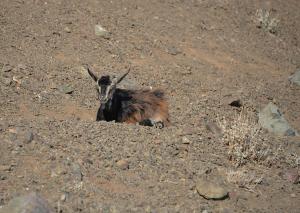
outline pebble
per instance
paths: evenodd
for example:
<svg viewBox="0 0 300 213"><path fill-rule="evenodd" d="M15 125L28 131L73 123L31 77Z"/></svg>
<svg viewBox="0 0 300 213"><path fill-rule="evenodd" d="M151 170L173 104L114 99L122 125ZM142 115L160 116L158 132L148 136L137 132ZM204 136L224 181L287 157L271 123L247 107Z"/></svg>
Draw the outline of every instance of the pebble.
<svg viewBox="0 0 300 213"><path fill-rule="evenodd" d="M283 178L294 184L296 184L300 182L300 177L299 173L297 169L292 169L285 171L283 174Z"/></svg>
<svg viewBox="0 0 300 213"><path fill-rule="evenodd" d="M7 86L11 85L12 81L10 78L3 78L3 80L2 81L5 86Z"/></svg>
<svg viewBox="0 0 300 213"><path fill-rule="evenodd" d="M72 94L74 91L73 87L69 84L64 84L66 85L62 85L58 87L58 90L63 93L68 94Z"/></svg>
<svg viewBox="0 0 300 213"><path fill-rule="evenodd" d="M95 25L95 35L98 36L102 37L106 39L110 39L111 37L111 33L105 29L105 28L100 25Z"/></svg>
<svg viewBox="0 0 300 213"><path fill-rule="evenodd" d="M79 164L75 163L73 163L72 166L72 173L74 176L78 181L82 181L83 177L81 170L81 168Z"/></svg>
<svg viewBox="0 0 300 213"><path fill-rule="evenodd" d="M123 159L122 159L118 161L117 160L116 166L117 164L117 167L123 170L129 169L129 162L127 160Z"/></svg>
<svg viewBox="0 0 300 213"><path fill-rule="evenodd" d="M0 165L0 171L10 171L11 169L11 165Z"/></svg>
<svg viewBox="0 0 300 213"><path fill-rule="evenodd" d="M4 65L2 68L2 72L9 72L14 68L8 64Z"/></svg>
<svg viewBox="0 0 300 213"><path fill-rule="evenodd" d="M239 108L243 106L241 100L239 99L235 100L234 100L229 103L230 106Z"/></svg>
<svg viewBox="0 0 300 213"><path fill-rule="evenodd" d="M289 81L292 83L297 84L299 87L300 85L300 69L298 69L294 74L289 77Z"/></svg>
<svg viewBox="0 0 300 213"><path fill-rule="evenodd" d="M71 29L68 27L66 27L64 28L65 32L70 33L71 33Z"/></svg>
<svg viewBox="0 0 300 213"><path fill-rule="evenodd" d="M214 134L218 136L221 136L222 134L222 130L218 125L216 122L212 121L211 121L207 118L205 117L203 120L203 122L205 126L206 129Z"/></svg>
<svg viewBox="0 0 300 213"><path fill-rule="evenodd" d="M23 141L21 141L27 144L31 142L32 142L32 141L34 138L34 134L30 131L26 132L25 132L23 137Z"/></svg>
<svg viewBox="0 0 300 213"><path fill-rule="evenodd" d="M85 66L77 66L79 67L75 67L74 70L75 71L81 74L82 76L90 78L90 77Z"/></svg>
<svg viewBox="0 0 300 213"><path fill-rule="evenodd" d="M192 142L186 137L182 137L182 143L185 144L190 144Z"/></svg>
<svg viewBox="0 0 300 213"><path fill-rule="evenodd" d="M30 193L25 195L13 198L14 199L10 200L8 204L0 209L0 213L18 213L22 212L27 213L47 213L54 212L49 206L46 200L36 193Z"/></svg>
<svg viewBox="0 0 300 213"><path fill-rule="evenodd" d="M228 197L228 192L226 189L215 183L213 183L203 179L199 179L196 184L196 188L199 194L206 199L220 200L224 199Z"/></svg>
<svg viewBox="0 0 300 213"><path fill-rule="evenodd" d="M8 131L12 134L10 134L10 138L12 141L16 141L22 144L23 143L28 144L33 141L34 137L34 135L32 131L24 129L17 128L15 129L11 129Z"/></svg>
<svg viewBox="0 0 300 213"><path fill-rule="evenodd" d="M168 48L167 49L167 53L171 54L172 55L176 55L181 53L182 52L175 47L173 46Z"/></svg>
<svg viewBox="0 0 300 213"><path fill-rule="evenodd" d="M61 195L60 200L64 202L64 200L65 202L67 197L66 193L65 193Z"/></svg>

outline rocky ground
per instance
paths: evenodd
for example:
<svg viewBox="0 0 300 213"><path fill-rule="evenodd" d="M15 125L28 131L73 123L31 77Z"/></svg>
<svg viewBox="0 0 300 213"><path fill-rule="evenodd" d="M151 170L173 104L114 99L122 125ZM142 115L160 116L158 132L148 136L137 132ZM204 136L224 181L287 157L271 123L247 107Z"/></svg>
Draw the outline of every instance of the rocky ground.
<svg viewBox="0 0 300 213"><path fill-rule="evenodd" d="M1 0L0 15L0 107L0 212L10 212L9 205L16 206L14 198L24 195L55 212L299 212L300 206L299 170L300 158L300 138L295 134L300 132L300 87L288 79L300 68L300 2L296 0L245 1L233 0L155 0L151 1L133 0L111 1L89 0L83 1ZM99 105L94 83L83 67L88 63L99 75L108 74L122 75L129 65L132 69L123 87L145 88L149 87L165 89L168 98L172 126L163 129L95 121L96 113ZM261 128L257 114L271 101L281 112L274 117L285 120L294 134L282 134ZM32 198L31 192L37 192L38 199Z"/></svg>

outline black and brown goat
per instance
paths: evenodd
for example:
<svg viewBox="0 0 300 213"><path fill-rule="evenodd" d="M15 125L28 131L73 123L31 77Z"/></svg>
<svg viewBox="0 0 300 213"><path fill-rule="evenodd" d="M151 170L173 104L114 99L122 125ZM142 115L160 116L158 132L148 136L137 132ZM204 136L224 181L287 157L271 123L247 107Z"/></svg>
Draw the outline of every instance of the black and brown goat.
<svg viewBox="0 0 300 213"><path fill-rule="evenodd" d="M126 77L130 70L127 71L124 75L119 78L115 77L112 77L108 75L98 78L95 74L90 68L87 68L89 74L97 84L100 103L100 106L98 111L96 120L99 121L103 120L108 121L123 122L131 124L135 124L137 123L141 125L152 126L162 128L169 125L170 123L169 119L168 106L164 96L164 92L160 90L129 90L125 89L117 88L117 85Z"/></svg>

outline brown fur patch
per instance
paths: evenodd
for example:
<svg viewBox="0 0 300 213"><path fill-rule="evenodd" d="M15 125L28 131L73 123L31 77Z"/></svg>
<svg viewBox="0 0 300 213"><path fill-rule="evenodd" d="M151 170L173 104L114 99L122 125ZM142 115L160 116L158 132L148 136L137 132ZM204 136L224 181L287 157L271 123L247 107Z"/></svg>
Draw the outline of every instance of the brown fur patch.
<svg viewBox="0 0 300 213"><path fill-rule="evenodd" d="M129 106L132 113L128 114L126 118L125 117L123 122L130 123L135 123L140 122L147 119L150 119L154 121L159 121L163 122L165 126L166 126L170 125L167 100L165 100L164 93L162 90L142 90L140 91L136 91L132 94L133 100L132 99L133 104Z"/></svg>

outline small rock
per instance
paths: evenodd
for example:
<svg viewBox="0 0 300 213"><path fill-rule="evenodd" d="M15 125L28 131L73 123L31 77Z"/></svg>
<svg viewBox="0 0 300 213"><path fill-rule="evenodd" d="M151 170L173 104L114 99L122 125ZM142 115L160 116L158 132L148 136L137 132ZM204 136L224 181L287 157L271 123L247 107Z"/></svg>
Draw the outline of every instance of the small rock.
<svg viewBox="0 0 300 213"><path fill-rule="evenodd" d="M190 144L190 140L186 137L182 137L182 143L185 144Z"/></svg>
<svg viewBox="0 0 300 213"><path fill-rule="evenodd" d="M167 53L171 54L172 55L176 55L181 53L182 52L175 47L173 46L168 48L167 49Z"/></svg>
<svg viewBox="0 0 300 213"><path fill-rule="evenodd" d="M32 141L34 138L34 136L32 132L28 131L29 132L25 132L23 137L23 141L21 141L27 144L31 142L32 142Z"/></svg>
<svg viewBox="0 0 300 213"><path fill-rule="evenodd" d="M29 131L29 130L17 128L18 129L11 129L8 131L12 134L10 134L10 138L12 141L16 141L22 144L22 143L29 144L34 139L34 135L33 132Z"/></svg>
<svg viewBox="0 0 300 213"><path fill-rule="evenodd" d="M116 162L118 163L116 163L117 167L118 167L123 170L129 169L129 162L127 160L123 159L122 159Z"/></svg>
<svg viewBox="0 0 300 213"><path fill-rule="evenodd" d="M74 71L79 73L83 76L87 77L91 78L90 77L85 66L80 66L76 67L73 69Z"/></svg>
<svg viewBox="0 0 300 213"><path fill-rule="evenodd" d="M236 191L232 191L228 193L228 195L231 200L238 201L239 197L237 192Z"/></svg>
<svg viewBox="0 0 300 213"><path fill-rule="evenodd" d="M298 196L294 193L293 193L289 195L293 198L296 198Z"/></svg>
<svg viewBox="0 0 300 213"><path fill-rule="evenodd" d="M67 198L67 194L65 193L63 193L60 198L60 199L62 202L66 201Z"/></svg>
<svg viewBox="0 0 300 213"><path fill-rule="evenodd" d="M242 107L242 104L240 99L239 99L232 101L229 105L234 107L238 107L238 108Z"/></svg>
<svg viewBox="0 0 300 213"><path fill-rule="evenodd" d="M297 136L298 134L288 123L284 117L279 110L277 106L270 102L264 109L260 111L258 116L259 118L259 123L261 126L269 131L278 135L285 136Z"/></svg>
<svg viewBox="0 0 300 213"><path fill-rule="evenodd" d="M205 126L206 129L214 134L218 136L221 136L222 134L222 130L218 125L216 122L212 121L211 121L207 118L205 117L203 120L203 122Z"/></svg>
<svg viewBox="0 0 300 213"><path fill-rule="evenodd" d="M12 81L10 78L3 78L2 81L5 86L7 86L11 85Z"/></svg>
<svg viewBox="0 0 300 213"><path fill-rule="evenodd" d="M73 87L69 84L64 84L66 85L59 86L58 89L60 92L67 94L72 94L74 91Z"/></svg>
<svg viewBox="0 0 300 213"><path fill-rule="evenodd" d="M0 180L6 180L8 178L4 175L0 175Z"/></svg>
<svg viewBox="0 0 300 213"><path fill-rule="evenodd" d="M27 66L23 64L18 64L17 67L19 70L23 70L27 69Z"/></svg>
<svg viewBox="0 0 300 213"><path fill-rule="evenodd" d="M76 163L73 163L72 166L72 173L74 176L78 181L82 181L83 179L83 175L81 171L80 165Z"/></svg>
<svg viewBox="0 0 300 213"><path fill-rule="evenodd" d="M196 188L199 194L205 198L207 199L220 200L224 199L228 197L228 191L222 187L217 184L213 183L203 179L199 179L196 184Z"/></svg>
<svg viewBox="0 0 300 213"><path fill-rule="evenodd" d="M11 171L11 165L0 165L0 171Z"/></svg>
<svg viewBox="0 0 300 213"><path fill-rule="evenodd" d="M14 198L10 201L7 205L0 209L0 213L47 213L54 212L49 206L46 200L44 200L41 196L36 193L31 193L26 195Z"/></svg>
<svg viewBox="0 0 300 213"><path fill-rule="evenodd" d="M71 33L71 29L69 27L65 27L64 30L65 32L70 33Z"/></svg>
<svg viewBox="0 0 300 213"><path fill-rule="evenodd" d="M98 36L102 37L106 39L110 39L111 37L111 33L106 30L105 28L100 25L95 25L95 35Z"/></svg>
<svg viewBox="0 0 300 213"><path fill-rule="evenodd" d="M2 68L2 72L9 72L14 68L8 64L4 65Z"/></svg>
<svg viewBox="0 0 300 213"><path fill-rule="evenodd" d="M296 184L300 182L300 177L299 173L297 169L291 169L283 173L283 178L294 184Z"/></svg>
<svg viewBox="0 0 300 213"><path fill-rule="evenodd" d="M300 85L300 69L296 70L296 72L288 78L291 83L294 83L298 85L299 87Z"/></svg>

